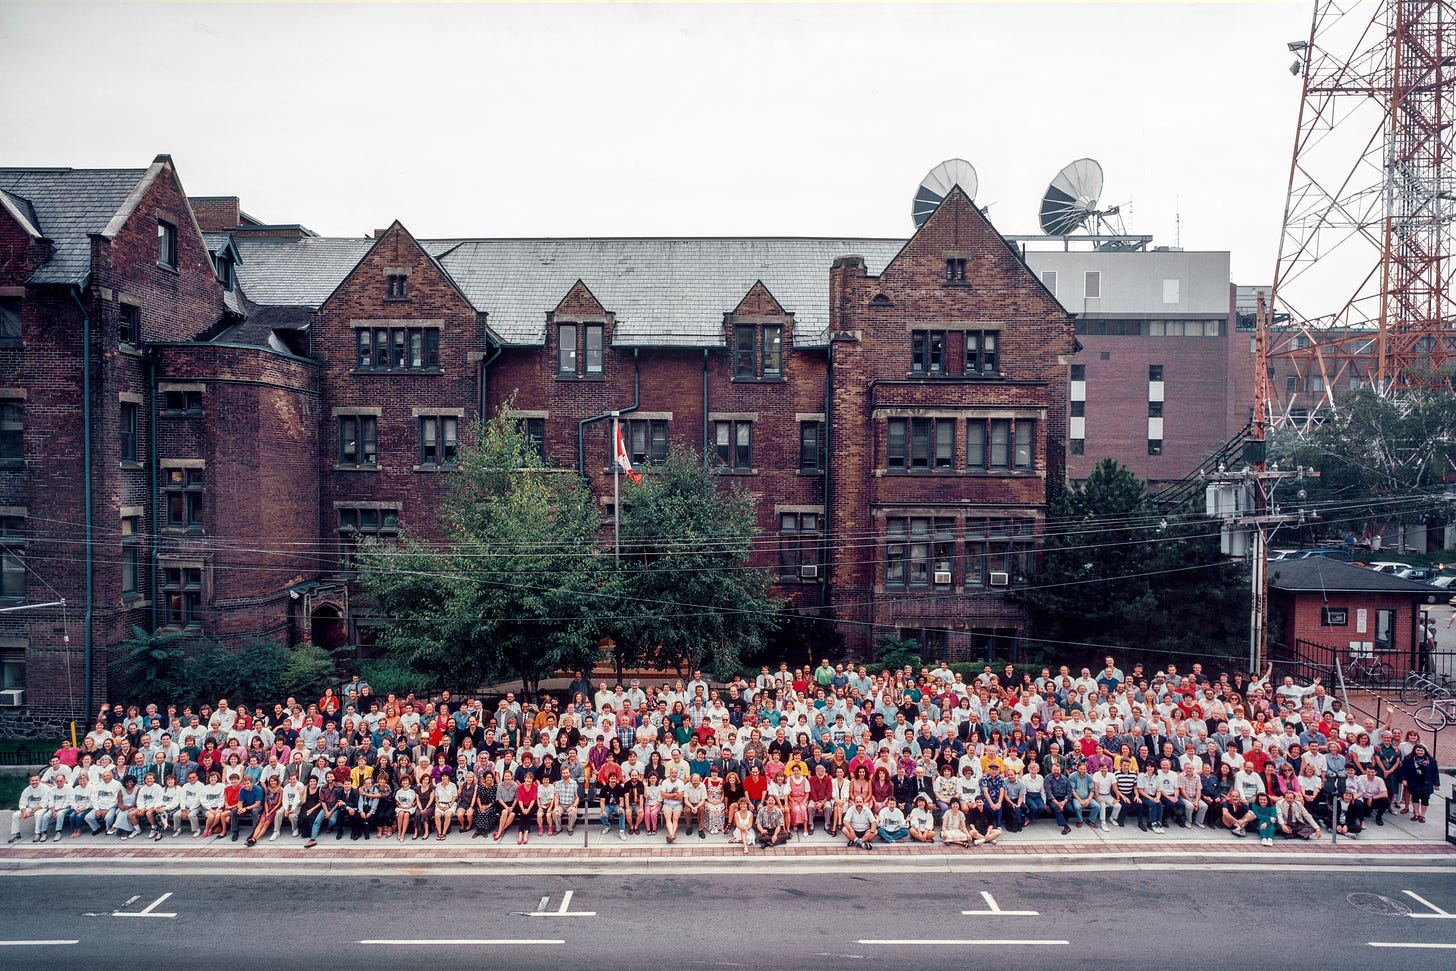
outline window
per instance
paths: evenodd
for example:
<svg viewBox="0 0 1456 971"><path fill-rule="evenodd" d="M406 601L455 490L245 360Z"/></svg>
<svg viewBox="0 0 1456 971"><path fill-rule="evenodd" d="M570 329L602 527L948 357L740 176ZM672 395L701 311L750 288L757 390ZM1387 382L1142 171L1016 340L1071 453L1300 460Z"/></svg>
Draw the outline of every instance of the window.
<svg viewBox="0 0 1456 971"><path fill-rule="evenodd" d="M1085 381L1085 365L1081 364L1072 364L1070 371L1070 381Z"/></svg>
<svg viewBox="0 0 1456 971"><path fill-rule="evenodd" d="M159 221L157 236L157 259L159 264L168 268L176 269L177 252L176 227L165 221Z"/></svg>
<svg viewBox="0 0 1456 971"><path fill-rule="evenodd" d="M800 427L799 468L801 472L817 473L823 470L824 466L823 444L824 440L824 423L817 421L802 421Z"/></svg>
<svg viewBox="0 0 1456 971"><path fill-rule="evenodd" d="M1100 271L1085 271L1084 276L1084 298L1089 299L1100 299L1101 295L1100 276Z"/></svg>
<svg viewBox="0 0 1456 971"><path fill-rule="evenodd" d="M604 371L604 326L600 324L588 324L584 326L585 348L585 373L589 375L601 375Z"/></svg>
<svg viewBox="0 0 1456 971"><path fill-rule="evenodd" d="M668 449L668 421L638 419L621 421L622 432L634 469L664 464L666 460ZM608 466L614 461L612 443L608 440Z"/></svg>
<svg viewBox="0 0 1456 971"><path fill-rule="evenodd" d="M1348 626L1348 608L1339 608L1321 607L1321 626Z"/></svg>
<svg viewBox="0 0 1456 971"><path fill-rule="evenodd" d="M403 274L389 274L387 278L387 299L394 300L403 300L408 299L408 276Z"/></svg>
<svg viewBox="0 0 1456 971"><path fill-rule="evenodd" d="M0 596L8 600L23 600L25 596L25 561L24 554L26 521L24 516L2 516L0 520Z"/></svg>
<svg viewBox="0 0 1456 971"><path fill-rule="evenodd" d="M971 470L1009 471L1028 472L1035 469L1035 419L970 419L967 430L967 468Z"/></svg>
<svg viewBox="0 0 1456 971"><path fill-rule="evenodd" d="M222 254L218 254L215 259L216 276L224 291L232 291L234 286L234 264L231 258Z"/></svg>
<svg viewBox="0 0 1456 971"><path fill-rule="evenodd" d="M384 372L391 371L430 371L439 369L439 330L435 328L365 328L359 330L356 339L356 367L362 371Z"/></svg>
<svg viewBox="0 0 1456 971"><path fill-rule="evenodd" d="M1080 456L1084 455L1085 449L1085 438L1072 438L1070 441L1070 454L1076 456Z"/></svg>
<svg viewBox="0 0 1456 971"><path fill-rule="evenodd" d="M1054 296L1056 296L1057 290L1057 271L1051 270L1042 271L1041 277L1041 281L1048 291Z"/></svg>
<svg viewBox="0 0 1456 971"><path fill-rule="evenodd" d="M577 328L575 324L560 324L558 330L557 374L576 376L577 372Z"/></svg>
<svg viewBox="0 0 1456 971"><path fill-rule="evenodd" d="M1008 586L1024 582L1034 573L1035 521L1031 519L994 517L990 518L975 517L966 521L966 586Z"/></svg>
<svg viewBox="0 0 1456 971"><path fill-rule="evenodd" d="M6 648L0 651L0 690L8 691L25 690L26 686L26 652L24 648Z"/></svg>
<svg viewBox="0 0 1456 971"><path fill-rule="evenodd" d="M139 516L122 516L121 521L121 541L122 545L121 574L122 594L124 598L134 598L140 596L140 557L141 553L139 529Z"/></svg>
<svg viewBox="0 0 1456 971"><path fill-rule="evenodd" d="M127 402L122 402L120 406L120 460L125 463L136 463L138 459L138 407L135 403Z"/></svg>
<svg viewBox="0 0 1456 971"><path fill-rule="evenodd" d="M944 372L945 331L912 331L912 360L911 373L939 374Z"/></svg>
<svg viewBox="0 0 1456 971"><path fill-rule="evenodd" d="M1150 383L1160 382L1164 381L1164 366L1160 364L1149 365L1149 372L1148 379Z"/></svg>
<svg viewBox="0 0 1456 971"><path fill-rule="evenodd" d="M928 471L932 469L950 469L954 467L955 420L948 418L933 419L927 418L909 419L909 468L913 471ZM895 419L903 424L904 420Z"/></svg>
<svg viewBox="0 0 1456 971"><path fill-rule="evenodd" d="M780 513L779 579L788 582L816 582L821 579L822 519L820 513Z"/></svg>
<svg viewBox="0 0 1456 971"><path fill-rule="evenodd" d="M1375 650L1383 652L1395 650L1396 611L1392 609L1375 609L1374 614L1374 632Z"/></svg>
<svg viewBox="0 0 1456 971"><path fill-rule="evenodd" d="M738 420L736 421L718 421L714 423L714 463L717 468L738 471L748 471L752 469L752 421Z"/></svg>
<svg viewBox="0 0 1456 971"><path fill-rule="evenodd" d="M128 345L135 345L139 343L140 335L140 319L139 310L136 306L125 304L119 306L118 317L118 336L120 343Z"/></svg>
<svg viewBox="0 0 1456 971"><path fill-rule="evenodd" d="M339 466L351 468L373 468L377 466L377 429L378 419L373 416L344 415L339 417Z"/></svg>
<svg viewBox="0 0 1456 971"><path fill-rule="evenodd" d="M457 464L458 450L458 430L459 418L452 416L425 416L420 419L421 465L425 467L452 467Z"/></svg>
<svg viewBox="0 0 1456 971"><path fill-rule="evenodd" d="M527 418L521 422L521 432L528 439L531 448L539 460L546 461L544 418Z"/></svg>
<svg viewBox="0 0 1456 971"><path fill-rule="evenodd" d="M19 400L0 401L0 461L23 461L23 405Z"/></svg>
<svg viewBox="0 0 1456 971"><path fill-rule="evenodd" d="M755 327L739 325L734 328L734 375L738 378L755 378L754 363L754 357Z"/></svg>
<svg viewBox="0 0 1456 971"><path fill-rule="evenodd" d="M201 622L202 571L200 566L177 566L163 568L162 598L164 607L164 622L167 626L181 628L200 628Z"/></svg>
<svg viewBox="0 0 1456 971"><path fill-rule="evenodd" d="M966 260L962 258L947 258L945 262L946 266L946 283L961 284L966 283Z"/></svg>
<svg viewBox="0 0 1456 971"><path fill-rule="evenodd" d="M339 527L341 554L341 567L348 572L357 569L359 550L386 542L398 534L399 512L398 508L340 508L339 513Z"/></svg>
<svg viewBox="0 0 1456 971"><path fill-rule="evenodd" d="M886 587L904 589L928 588L931 584L932 520L928 517L889 517L886 521ZM952 521L936 519L935 524L944 524L947 544L952 528ZM948 546L946 555L948 567ZM937 530L937 540L941 536Z"/></svg>
<svg viewBox="0 0 1456 971"><path fill-rule="evenodd" d="M887 424L887 468L893 470L897 469L902 470L907 469L907 431L908 423L906 419L890 419Z"/></svg>
<svg viewBox="0 0 1456 971"><path fill-rule="evenodd" d="M783 359L782 344L783 327L779 326L764 326L762 330L762 359L761 376L767 379L780 377L782 373L782 363Z"/></svg>
<svg viewBox="0 0 1456 971"><path fill-rule="evenodd" d="M19 342L22 337L22 302L19 298L9 297L0 297L0 342Z"/></svg>
<svg viewBox="0 0 1456 971"><path fill-rule="evenodd" d="M970 331L966 333L966 349L965 374L994 374L998 372L998 359L997 352L998 336L995 331L983 332Z"/></svg>
<svg viewBox="0 0 1456 971"><path fill-rule="evenodd" d="M164 473L164 496L166 511L166 527L176 529L197 529L202 525L203 469L166 469Z"/></svg>
<svg viewBox="0 0 1456 971"><path fill-rule="evenodd" d="M1085 417L1085 401L1081 400L1072 400L1070 403L1070 417Z"/></svg>
<svg viewBox="0 0 1456 971"><path fill-rule="evenodd" d="M1163 448L1163 439L1148 439L1147 454L1150 456L1161 456Z"/></svg>
<svg viewBox="0 0 1456 971"><path fill-rule="evenodd" d="M163 393L163 409L165 413L174 415L187 414L197 415L202 413L202 392L194 390L169 390Z"/></svg>
<svg viewBox="0 0 1456 971"><path fill-rule="evenodd" d="M1159 401L1150 401L1148 404L1148 417L1153 418L1159 418L1163 417L1163 402Z"/></svg>
<svg viewBox="0 0 1456 971"><path fill-rule="evenodd" d="M1290 394L1297 393L1299 389L1299 379L1297 375L1288 375L1286 379L1286 392Z"/></svg>

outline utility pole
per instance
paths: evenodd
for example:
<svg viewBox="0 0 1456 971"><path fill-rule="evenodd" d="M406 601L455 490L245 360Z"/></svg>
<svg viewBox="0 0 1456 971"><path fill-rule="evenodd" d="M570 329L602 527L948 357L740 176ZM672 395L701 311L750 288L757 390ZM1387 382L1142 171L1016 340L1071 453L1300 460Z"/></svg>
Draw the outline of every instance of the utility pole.
<svg viewBox="0 0 1456 971"><path fill-rule="evenodd" d="M1281 525L1304 520L1304 513L1284 514L1270 502L1274 484L1283 479L1302 478L1316 474L1303 468L1285 471L1267 469L1268 404L1271 396L1268 369L1268 307L1262 290L1257 297L1257 326L1255 338L1255 371L1253 411L1249 438L1244 447L1244 468L1230 473L1221 465L1216 473L1207 474L1206 513L1221 521L1221 546L1223 554L1239 557L1248 556L1251 566L1251 598L1249 632L1250 672L1261 672L1268 658L1267 603L1268 581L1268 540Z"/></svg>

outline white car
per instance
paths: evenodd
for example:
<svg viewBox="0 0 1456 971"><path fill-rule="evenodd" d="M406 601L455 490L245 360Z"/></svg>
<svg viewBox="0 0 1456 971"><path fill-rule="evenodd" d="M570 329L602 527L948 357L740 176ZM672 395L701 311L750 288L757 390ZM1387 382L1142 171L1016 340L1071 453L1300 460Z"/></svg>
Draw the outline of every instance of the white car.
<svg viewBox="0 0 1456 971"><path fill-rule="evenodd" d="M1396 575L1399 571L1412 569L1412 565L1407 563L1390 561L1376 561L1368 564L1368 568L1378 572Z"/></svg>

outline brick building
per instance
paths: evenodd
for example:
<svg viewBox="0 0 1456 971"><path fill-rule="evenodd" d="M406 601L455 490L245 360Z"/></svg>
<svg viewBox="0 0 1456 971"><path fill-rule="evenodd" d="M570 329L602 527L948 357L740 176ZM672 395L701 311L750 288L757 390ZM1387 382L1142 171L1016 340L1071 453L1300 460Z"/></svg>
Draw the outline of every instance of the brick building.
<svg viewBox="0 0 1456 971"><path fill-rule="evenodd" d="M189 629L236 644L250 636L343 643L368 641L374 619L351 587L351 552L361 537L389 537L403 522L428 535L468 423L509 399L550 464L581 471L607 506L610 413L619 410L632 462L649 473L673 443L707 451L723 475L746 479L781 592L803 609L829 608L858 655L884 630L916 637L931 651L965 659L1011 645L1027 621L1005 594L1032 573L1049 495L1066 476L1068 375L1075 346L1072 318L965 195L956 190L912 239L416 239L398 222L368 238L321 238L301 226L263 224L226 196L188 201L168 157L143 170L0 170L0 283L6 329L0 340L0 501L6 603L17 607L64 599L66 605L0 614L8 694L0 697L0 730L42 730L99 702L116 683L109 666L131 627Z"/></svg>

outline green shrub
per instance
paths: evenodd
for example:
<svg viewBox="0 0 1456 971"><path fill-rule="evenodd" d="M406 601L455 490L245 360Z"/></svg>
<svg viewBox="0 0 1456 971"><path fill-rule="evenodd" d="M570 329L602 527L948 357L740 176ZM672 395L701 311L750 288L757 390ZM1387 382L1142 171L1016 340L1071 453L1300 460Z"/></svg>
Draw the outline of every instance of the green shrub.
<svg viewBox="0 0 1456 971"><path fill-rule="evenodd" d="M382 696L392 693L402 696L414 691L419 696L430 694L437 686L428 675L415 670L408 665L395 660L384 659L360 663L359 670L363 681L367 682L375 694Z"/></svg>

